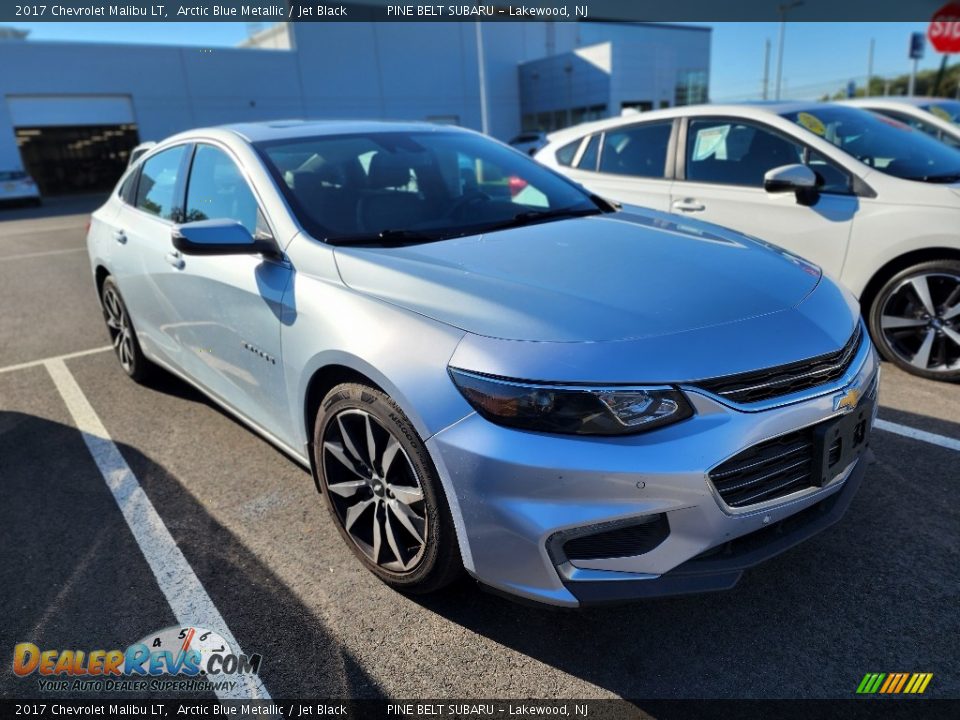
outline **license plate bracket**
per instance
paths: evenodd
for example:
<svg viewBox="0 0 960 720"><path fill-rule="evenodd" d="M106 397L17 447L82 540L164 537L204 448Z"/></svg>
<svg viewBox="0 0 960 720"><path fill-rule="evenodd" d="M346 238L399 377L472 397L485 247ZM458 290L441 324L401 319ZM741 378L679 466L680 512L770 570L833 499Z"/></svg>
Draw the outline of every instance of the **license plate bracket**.
<svg viewBox="0 0 960 720"><path fill-rule="evenodd" d="M823 423L814 429L814 446L812 476L813 483L821 487L828 483L858 457L866 449L873 413L873 402L865 399L854 410L835 420Z"/></svg>

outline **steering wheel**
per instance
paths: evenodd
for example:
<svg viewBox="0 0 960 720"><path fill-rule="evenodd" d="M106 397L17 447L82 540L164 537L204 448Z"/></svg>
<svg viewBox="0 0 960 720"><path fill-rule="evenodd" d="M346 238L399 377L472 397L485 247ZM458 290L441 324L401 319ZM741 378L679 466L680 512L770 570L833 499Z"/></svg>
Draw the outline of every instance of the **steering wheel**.
<svg viewBox="0 0 960 720"><path fill-rule="evenodd" d="M452 218L457 219L462 219L467 209L476 204L488 202L492 200L491 196L484 192L479 190L473 190L467 192L459 198L453 203L448 211L447 215Z"/></svg>

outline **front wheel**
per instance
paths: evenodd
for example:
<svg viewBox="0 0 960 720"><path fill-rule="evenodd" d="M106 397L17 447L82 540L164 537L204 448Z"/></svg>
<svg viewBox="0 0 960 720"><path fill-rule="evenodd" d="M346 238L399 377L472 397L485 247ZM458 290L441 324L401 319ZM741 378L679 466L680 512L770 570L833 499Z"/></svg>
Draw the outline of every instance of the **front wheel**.
<svg viewBox="0 0 960 720"><path fill-rule="evenodd" d="M398 590L411 593L428 593L445 586L457 577L462 567L453 521L436 471L425 446L410 421L391 398L377 389L360 384L346 383L333 388L323 400L314 428L314 461L327 507L346 543L365 566L385 583Z"/></svg>
<svg viewBox="0 0 960 720"><path fill-rule="evenodd" d="M869 323L873 339L884 357L909 373L926 378L944 380L960 380L960 261L940 260L921 263L906 269L890 278L880 290L869 311Z"/></svg>
<svg viewBox="0 0 960 720"><path fill-rule="evenodd" d="M151 376L154 367L142 352L131 318L114 279L108 276L104 281L101 290L101 302L104 318L115 353L123 370L136 382L143 383Z"/></svg>

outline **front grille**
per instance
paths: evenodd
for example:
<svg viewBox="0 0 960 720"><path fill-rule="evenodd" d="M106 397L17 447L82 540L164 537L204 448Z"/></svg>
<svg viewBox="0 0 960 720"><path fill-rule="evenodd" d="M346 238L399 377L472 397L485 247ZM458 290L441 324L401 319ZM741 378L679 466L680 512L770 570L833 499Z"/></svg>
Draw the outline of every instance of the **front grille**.
<svg viewBox="0 0 960 720"><path fill-rule="evenodd" d="M632 556L646 553L658 546L669 535L669 525L665 514L659 514L653 520L639 524L633 524L570 539L563 544L563 552L569 560L584 560Z"/></svg>
<svg viewBox="0 0 960 720"><path fill-rule="evenodd" d="M803 361L761 370L691 383L697 387L735 402L745 404L758 402L790 394L818 386L840 378L846 373L863 340L861 327L860 323L845 346L838 351Z"/></svg>
<svg viewBox="0 0 960 720"><path fill-rule="evenodd" d="M775 499L814 485L814 426L790 433L761 443L742 452L711 471L709 477L720 496L729 507L735 508Z"/></svg>

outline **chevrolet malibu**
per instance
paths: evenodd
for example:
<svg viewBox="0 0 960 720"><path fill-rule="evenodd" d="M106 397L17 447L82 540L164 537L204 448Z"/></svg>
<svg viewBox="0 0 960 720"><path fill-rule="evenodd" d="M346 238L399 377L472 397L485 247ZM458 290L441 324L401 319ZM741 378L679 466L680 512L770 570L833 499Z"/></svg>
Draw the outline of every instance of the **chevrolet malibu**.
<svg viewBox="0 0 960 720"><path fill-rule="evenodd" d="M543 603L571 606L727 588L749 567L815 534L841 517L861 481L876 404L878 361L852 297L807 261L758 240L699 221L631 207L615 207L513 149L469 131L422 124L288 122L195 130L163 141L128 171L91 221L88 245L94 280L121 368L139 382L160 367L182 378L311 471L334 524L361 563L390 586L409 593L437 590L464 570L488 588Z"/></svg>

